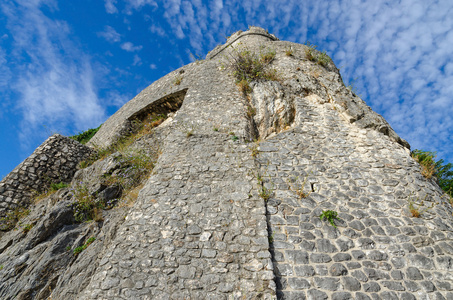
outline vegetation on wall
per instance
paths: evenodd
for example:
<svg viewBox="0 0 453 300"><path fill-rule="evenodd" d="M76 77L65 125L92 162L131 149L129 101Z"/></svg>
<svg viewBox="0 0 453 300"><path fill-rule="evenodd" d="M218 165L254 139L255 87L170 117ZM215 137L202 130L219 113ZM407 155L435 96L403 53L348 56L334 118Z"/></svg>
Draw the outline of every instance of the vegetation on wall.
<svg viewBox="0 0 453 300"><path fill-rule="evenodd" d="M237 50L235 48L230 57L230 65L237 84L242 92L247 93L251 92L250 84L252 81L263 80L278 80L277 71L274 69L268 67L275 58L276 52L272 50L269 50L265 52L256 53L247 49Z"/></svg>
<svg viewBox="0 0 453 300"><path fill-rule="evenodd" d="M82 144L86 144L98 131L102 125L101 125L98 127L93 129L89 129L76 135L70 136L69 138L73 139L81 143Z"/></svg>
<svg viewBox="0 0 453 300"><path fill-rule="evenodd" d="M307 59L320 65L326 68L331 61L331 58L329 57L325 51L321 52L317 50L316 51L317 46L310 43L311 42L307 42L304 44L308 47L305 50L305 54Z"/></svg>
<svg viewBox="0 0 453 300"><path fill-rule="evenodd" d="M452 163L447 163L442 159L436 161L436 152L425 151L417 149L411 152L411 156L419 163L421 167L421 171L422 175L428 179L435 177L437 178L437 181L442 190L451 197L453 197L453 167Z"/></svg>

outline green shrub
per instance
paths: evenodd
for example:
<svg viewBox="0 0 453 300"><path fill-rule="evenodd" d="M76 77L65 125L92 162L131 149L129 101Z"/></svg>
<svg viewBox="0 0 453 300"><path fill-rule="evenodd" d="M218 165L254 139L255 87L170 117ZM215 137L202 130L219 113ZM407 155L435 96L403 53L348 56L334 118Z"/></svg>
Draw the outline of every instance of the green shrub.
<svg viewBox="0 0 453 300"><path fill-rule="evenodd" d="M50 187L51 191L58 191L60 189L65 188L69 186L69 184L62 182L58 183L51 183Z"/></svg>
<svg viewBox="0 0 453 300"><path fill-rule="evenodd" d="M98 131L102 125L101 125L98 127L93 129L89 129L76 135L70 136L69 138L73 139L81 143L82 144L86 144Z"/></svg>

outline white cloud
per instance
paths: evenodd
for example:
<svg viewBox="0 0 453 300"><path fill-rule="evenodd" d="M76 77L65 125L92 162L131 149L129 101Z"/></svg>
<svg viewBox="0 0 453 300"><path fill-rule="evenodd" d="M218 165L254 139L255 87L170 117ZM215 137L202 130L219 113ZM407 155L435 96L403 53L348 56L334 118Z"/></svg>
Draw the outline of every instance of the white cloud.
<svg viewBox="0 0 453 300"><path fill-rule="evenodd" d="M142 61L140 57L138 55L134 55L133 64L133 66L138 66L142 65Z"/></svg>
<svg viewBox="0 0 453 300"><path fill-rule="evenodd" d="M112 27L107 25L105 26L104 27L104 31L100 32L98 32L98 36L100 36L110 42L119 42L121 39L121 35Z"/></svg>
<svg viewBox="0 0 453 300"><path fill-rule="evenodd" d="M118 107L118 108L122 106L128 101L130 100L129 97L126 96L118 93L119 92L113 91L109 91L106 97L107 103L105 104L112 106Z"/></svg>
<svg viewBox="0 0 453 300"><path fill-rule="evenodd" d="M153 33L157 34L158 36L162 37L166 36L165 30L162 28L154 24L150 26L149 30Z"/></svg>
<svg viewBox="0 0 453 300"><path fill-rule="evenodd" d="M190 1L168 0L163 3L163 15L171 32L166 35L179 39L188 39L192 48L185 53L204 52L212 49L219 41L222 34L227 35L248 25L262 26L282 39L295 41L302 43L309 39L333 57L337 66L343 67L341 72L345 82L351 82L355 78L355 85L370 106L385 117L399 134L410 142L414 148L424 148L441 152L445 145L452 147L451 135L453 108L452 92L453 71L451 46L453 42L453 19L450 15L453 10L453 2L416 0L392 2L375 2L351 0L315 1L287 1L283 7L279 1L245 0L222 1L218 0L207 3L198 0ZM450 156L453 161L453 155L450 150Z"/></svg>
<svg viewBox="0 0 453 300"><path fill-rule="evenodd" d="M157 69L157 66L155 64L150 64L149 68L150 66L150 69L154 69L152 70Z"/></svg>
<svg viewBox="0 0 453 300"><path fill-rule="evenodd" d="M134 52L139 51L143 48L140 44L140 46L135 46L130 42L126 42L120 45L121 49L122 49L129 52Z"/></svg>
<svg viewBox="0 0 453 300"><path fill-rule="evenodd" d="M115 5L118 2L115 0L105 0L105 8L107 13L112 14L117 13L118 11Z"/></svg>
<svg viewBox="0 0 453 300"><path fill-rule="evenodd" d="M0 49L0 90L3 90L8 84L11 78L11 72L7 64L6 54L4 50L1 47Z"/></svg>
<svg viewBox="0 0 453 300"><path fill-rule="evenodd" d="M30 140L43 139L35 132L40 132L43 125L61 130L68 126L80 130L99 125L105 117L105 113L97 96L95 72L90 62L90 58L80 50L68 37L70 31L66 23L49 19L39 9L40 3L36 1L16 6L8 4L1 7L7 19L7 26L14 40L15 47L13 50L15 59L26 60L22 65L14 80L10 82L10 87L20 94L17 105L23 116L21 133L19 133L25 146Z"/></svg>
<svg viewBox="0 0 453 300"><path fill-rule="evenodd" d="M156 2L152 0L126 0L125 2L127 3L126 8L125 10L126 14L131 14L134 12L131 10L140 10L142 7L147 6L151 6L155 8L159 7L158 6Z"/></svg>

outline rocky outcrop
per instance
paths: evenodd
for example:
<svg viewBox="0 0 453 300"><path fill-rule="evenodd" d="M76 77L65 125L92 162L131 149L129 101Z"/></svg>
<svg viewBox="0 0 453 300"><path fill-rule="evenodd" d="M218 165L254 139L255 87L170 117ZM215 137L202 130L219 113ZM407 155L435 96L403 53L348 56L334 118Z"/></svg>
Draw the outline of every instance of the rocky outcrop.
<svg viewBox="0 0 453 300"><path fill-rule="evenodd" d="M235 34L208 55L208 59L185 66L156 81L124 106L105 123L90 143L102 147L112 147L118 150L75 174L70 188L60 191L32 207L29 215L0 240L0 297L6 299L133 299L448 299L453 297L452 276L453 246L452 207L436 183L421 177L418 164L409 156L409 145L396 134L385 120L345 87L338 71L330 60L319 61L320 54L303 45L281 41L259 28ZM266 67L275 70L273 81L259 76L247 83L249 88L240 91L231 72L232 56L243 51L254 53L274 53ZM131 160L125 159L132 150L155 158L154 169L125 201L126 190L120 176L131 168ZM77 188L82 182L85 194L109 205L97 222L77 222L74 203L81 203ZM133 132L149 114L168 114L168 119L130 144L114 144ZM414 217L411 210L420 212L420 218Z"/></svg>

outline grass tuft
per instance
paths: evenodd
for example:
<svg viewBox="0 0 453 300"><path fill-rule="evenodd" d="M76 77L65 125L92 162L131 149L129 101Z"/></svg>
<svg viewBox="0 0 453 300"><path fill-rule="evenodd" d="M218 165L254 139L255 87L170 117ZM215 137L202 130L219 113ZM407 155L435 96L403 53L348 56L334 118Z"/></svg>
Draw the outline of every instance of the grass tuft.
<svg viewBox="0 0 453 300"><path fill-rule="evenodd" d="M424 177L428 179L432 178L435 174L436 170L434 158L435 158L435 154L432 152L417 150L415 150L411 152L411 157L415 159L420 165L421 169L421 172Z"/></svg>
<svg viewBox="0 0 453 300"><path fill-rule="evenodd" d="M308 47L305 48L305 54L306 58L310 61L315 62L319 65L324 66L322 67L327 67L332 60L331 59L326 53L325 51L321 52L317 50L316 51L317 46L310 43L311 42L307 42L304 44Z"/></svg>
<svg viewBox="0 0 453 300"><path fill-rule="evenodd" d="M275 58L276 52L272 50L266 52L262 52L258 54L249 50L245 49L243 50L234 50L230 60L230 65L239 88L244 94L250 93L252 90L249 84L253 81L264 80L279 80L276 70L268 67Z"/></svg>

